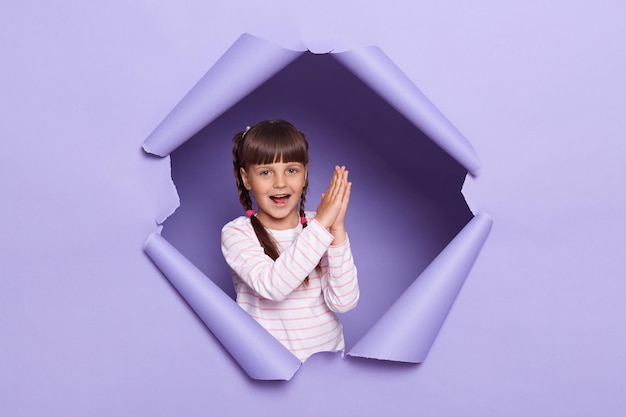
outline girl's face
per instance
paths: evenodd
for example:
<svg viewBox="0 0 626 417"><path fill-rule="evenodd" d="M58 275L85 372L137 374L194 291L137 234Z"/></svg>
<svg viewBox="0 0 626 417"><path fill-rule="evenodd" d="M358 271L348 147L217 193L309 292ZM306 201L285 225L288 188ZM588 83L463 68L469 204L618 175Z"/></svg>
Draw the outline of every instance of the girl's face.
<svg viewBox="0 0 626 417"><path fill-rule="evenodd" d="M281 161L268 164L250 165L247 170L241 167L240 171L244 186L253 193L258 205L257 217L265 227L276 230L282 230L296 227L299 222L299 216L296 209L306 183L307 173L307 166L298 162L285 163Z"/></svg>

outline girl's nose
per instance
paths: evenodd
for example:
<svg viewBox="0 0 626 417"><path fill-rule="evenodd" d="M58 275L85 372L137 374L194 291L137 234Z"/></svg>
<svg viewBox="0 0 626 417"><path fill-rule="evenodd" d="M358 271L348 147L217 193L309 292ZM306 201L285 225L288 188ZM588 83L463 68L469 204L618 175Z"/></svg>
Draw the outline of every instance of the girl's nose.
<svg viewBox="0 0 626 417"><path fill-rule="evenodd" d="M281 188L279 187L283 187L286 185L286 181L284 175L280 174L276 174L274 178L275 178L274 183L274 187Z"/></svg>

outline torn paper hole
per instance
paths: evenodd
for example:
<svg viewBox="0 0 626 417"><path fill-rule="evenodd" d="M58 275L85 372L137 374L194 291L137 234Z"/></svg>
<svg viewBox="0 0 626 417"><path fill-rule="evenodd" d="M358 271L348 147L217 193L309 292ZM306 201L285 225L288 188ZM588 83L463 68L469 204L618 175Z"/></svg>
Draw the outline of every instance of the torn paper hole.
<svg viewBox="0 0 626 417"><path fill-rule="evenodd" d="M194 306L184 293L198 281L209 280L215 284L206 294L218 292L224 304L234 306L231 276L220 252L220 227L241 213L232 171L231 140L234 133L263 119L278 118L289 120L306 133L311 147L308 209L314 210L334 164L348 165L354 185L347 225L359 274L362 298L356 310L341 316L349 355L421 363L429 350L488 233L492 220L486 215L473 216L460 191L467 173L476 173L481 166L470 143L377 47L333 54L315 55L305 51L290 51L245 34L219 60L145 141L144 150L172 158L172 177L181 197L181 206L164 224L163 237L149 239L145 249L158 266L165 255L152 249L156 242L178 253L198 270L190 273L174 265L164 274L171 280L184 297ZM256 344L249 339L256 322L245 314L234 320L246 323L224 327L210 317L202 319L251 377L258 379L290 379L300 364L281 351L282 345L268 341ZM411 337L395 340L387 337L387 345L374 345L368 341L383 333L389 321L411 332ZM229 306L217 311L201 313L211 315L228 314ZM263 345L268 350L261 352L249 348ZM420 300L420 307L414 311L412 301ZM407 308L411 310L398 314L393 311ZM235 340L249 340L243 347ZM226 339L217 335L233 333Z"/></svg>

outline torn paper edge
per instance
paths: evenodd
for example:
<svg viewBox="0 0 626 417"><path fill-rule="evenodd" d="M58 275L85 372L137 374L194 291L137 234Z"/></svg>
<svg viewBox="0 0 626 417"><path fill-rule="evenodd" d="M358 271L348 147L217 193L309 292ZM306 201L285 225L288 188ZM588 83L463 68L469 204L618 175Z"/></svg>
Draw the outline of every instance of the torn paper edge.
<svg viewBox="0 0 626 417"><path fill-rule="evenodd" d="M465 226L357 343L349 352L349 356L413 363L423 362L435 340L481 249L491 229L493 221L486 213L477 213Z"/></svg>
<svg viewBox="0 0 626 417"><path fill-rule="evenodd" d="M258 87L301 55L305 50L288 50L248 34L243 34L188 93L147 138L143 145L144 151L160 156L166 156ZM469 142L413 83L378 47L369 47L333 54L336 59L377 93L473 175L480 171L480 163L477 154ZM437 330L430 332L430 337L420 337L417 346L402 344L396 347L401 350L415 350L418 354L408 355L396 355L385 350L375 353L367 353L369 335L383 331L388 319L381 319L351 351L349 355L412 362L420 362L429 350L454 300L432 300L446 314L426 327ZM200 275L211 289L203 292L208 298L221 294L229 300L223 304L236 307L235 320L256 322L246 314L223 292L187 260L181 254L179 263L189 263L186 267L178 270L177 279L182 279L187 271L193 271L190 279L200 281ZM289 379L294 374L282 373L277 378L271 373L253 371L247 355L240 364L253 379ZM159 234L154 234L147 240L145 249L157 266L163 263L151 248L159 238L166 242ZM407 291L390 309L401 310L406 300L414 296L421 299L423 291ZM238 361L240 345L221 342ZM443 263L442 258L453 264L459 262L444 254L445 250L434 260L433 265ZM261 327L260 338L273 337ZM218 309L213 312L221 318L226 315ZM481 213L472 220L489 218ZM243 345L250 344L250 335L247 336ZM296 357L289 353L287 364ZM205 323L219 323L206 317ZM259 366L268 359L259 357ZM178 252L172 246L167 253ZM158 222L165 221L167 215ZM421 278L420 282L429 281Z"/></svg>
<svg viewBox="0 0 626 417"><path fill-rule="evenodd" d="M243 34L207 72L146 139L144 146L145 151L160 156L167 155L190 138L305 52L305 50L289 50L249 34ZM481 165L477 154L471 144L385 53L379 47L367 47L330 54L424 133L473 175L479 172Z"/></svg>
<svg viewBox="0 0 626 417"><path fill-rule="evenodd" d="M180 197L171 175L172 170L171 163L171 158L169 154L163 158L169 167L169 174L167 180L167 187L163 188L160 188L158 198L159 202L157 206L157 211L156 222L158 226L158 232L161 232L163 223L180 207Z"/></svg>
<svg viewBox="0 0 626 417"><path fill-rule="evenodd" d="M298 57L305 52L288 50L248 34L244 34L235 42L182 99L145 140L143 147L146 152L161 156L168 155L202 129Z"/></svg>
<svg viewBox="0 0 626 417"><path fill-rule="evenodd" d="M339 53L331 55L345 67L359 78L375 92L412 123L441 148L464 167L473 175L477 175L481 167L479 157L469 141L445 116L379 47L367 47Z"/></svg>
<svg viewBox="0 0 626 417"><path fill-rule="evenodd" d="M250 316L191 262L159 234L154 233L145 241L144 250L151 259L214 335L251 378L261 380L290 380L302 363L287 349Z"/></svg>

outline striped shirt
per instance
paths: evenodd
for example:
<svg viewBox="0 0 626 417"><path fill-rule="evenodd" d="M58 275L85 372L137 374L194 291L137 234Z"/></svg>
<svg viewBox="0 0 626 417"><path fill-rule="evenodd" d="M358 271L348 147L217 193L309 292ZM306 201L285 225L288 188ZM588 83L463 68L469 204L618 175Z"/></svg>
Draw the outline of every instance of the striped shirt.
<svg viewBox="0 0 626 417"><path fill-rule="evenodd" d="M249 219L244 216L234 219L222 228L222 251L227 262L231 268L238 304L280 342L303 362L314 353L324 351L339 351L344 349L343 327L334 312L347 312L355 307L359 298L358 278L348 239L340 245L330 246L334 236L313 218L315 214L307 212L308 225L305 229L300 225L293 229L283 230L268 230L280 248L281 254L275 261L265 254L255 234ZM308 283L302 283L308 277Z"/></svg>

